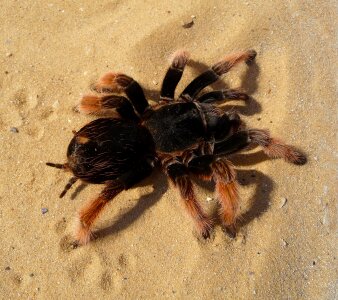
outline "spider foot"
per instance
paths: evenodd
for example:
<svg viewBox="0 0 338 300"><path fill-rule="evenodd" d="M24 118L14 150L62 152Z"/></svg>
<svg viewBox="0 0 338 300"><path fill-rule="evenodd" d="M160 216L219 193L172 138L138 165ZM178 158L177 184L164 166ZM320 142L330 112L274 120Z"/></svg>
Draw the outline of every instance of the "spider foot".
<svg viewBox="0 0 338 300"><path fill-rule="evenodd" d="M229 237L233 239L236 238L237 234L237 229L235 225L233 224L229 225L225 225L223 226L223 230Z"/></svg>
<svg viewBox="0 0 338 300"><path fill-rule="evenodd" d="M228 99L243 100L247 101L248 100L250 99L249 95L245 94L247 93L242 92L238 89L231 89L223 91L224 97Z"/></svg>
<svg viewBox="0 0 338 300"><path fill-rule="evenodd" d="M246 64L250 65L254 60L257 55L257 52L254 50L252 49L248 51L248 57L245 62L246 62Z"/></svg>
<svg viewBox="0 0 338 300"><path fill-rule="evenodd" d="M213 222L209 218L205 217L199 221L198 224L198 232L199 236L206 240L206 239L210 239L213 227Z"/></svg>
<svg viewBox="0 0 338 300"><path fill-rule="evenodd" d="M79 246L88 244L94 237L91 227L86 224L81 220L80 216L78 216L76 220L76 225L74 237L75 239L75 243Z"/></svg>

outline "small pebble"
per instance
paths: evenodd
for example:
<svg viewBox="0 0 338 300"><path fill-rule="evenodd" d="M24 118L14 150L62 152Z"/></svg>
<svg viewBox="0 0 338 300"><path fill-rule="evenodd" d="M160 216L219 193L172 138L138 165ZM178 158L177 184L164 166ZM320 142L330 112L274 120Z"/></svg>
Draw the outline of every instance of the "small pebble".
<svg viewBox="0 0 338 300"><path fill-rule="evenodd" d="M287 247L289 244L283 239L282 238L282 243L283 247Z"/></svg>
<svg viewBox="0 0 338 300"><path fill-rule="evenodd" d="M209 201L207 202L213 201L213 198L209 197L208 198L207 196L206 201Z"/></svg>
<svg viewBox="0 0 338 300"><path fill-rule="evenodd" d="M19 132L18 128L14 127L11 127L10 130L12 133L18 133Z"/></svg>
<svg viewBox="0 0 338 300"><path fill-rule="evenodd" d="M287 198L283 197L281 199L280 209L281 208L285 206L287 202Z"/></svg>
<svg viewBox="0 0 338 300"><path fill-rule="evenodd" d="M34 277L34 273L32 273L28 276L33 277Z"/></svg>
<svg viewBox="0 0 338 300"><path fill-rule="evenodd" d="M11 270L12 269L8 266L4 269L7 271Z"/></svg>
<svg viewBox="0 0 338 300"><path fill-rule="evenodd" d="M7 54L6 52L6 57L10 57L14 55L10 52L8 52Z"/></svg>
<svg viewBox="0 0 338 300"><path fill-rule="evenodd" d="M191 22L184 22L182 26L182 27L187 29L192 27L194 24L194 20L189 21Z"/></svg>
<svg viewBox="0 0 338 300"><path fill-rule="evenodd" d="M42 214L46 214L48 211L48 209L46 208L42 208L41 210Z"/></svg>
<svg viewBox="0 0 338 300"><path fill-rule="evenodd" d="M52 105L52 106L54 109L58 108L60 104L58 100L56 100Z"/></svg>

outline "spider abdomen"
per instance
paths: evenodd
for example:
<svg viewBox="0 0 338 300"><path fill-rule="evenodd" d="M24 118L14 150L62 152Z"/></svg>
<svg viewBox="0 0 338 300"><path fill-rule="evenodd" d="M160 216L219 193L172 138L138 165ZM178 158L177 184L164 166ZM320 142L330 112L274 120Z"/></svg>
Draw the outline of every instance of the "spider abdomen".
<svg viewBox="0 0 338 300"><path fill-rule="evenodd" d="M199 111L194 103L177 102L169 105L165 105L154 111L144 123L144 126L148 128L154 140L156 146L156 150L167 153L186 149L202 140L205 134L205 130L201 116Z"/></svg>
<svg viewBox="0 0 338 300"><path fill-rule="evenodd" d="M117 179L134 168L141 163L154 159L154 143L147 129L135 123L123 121L111 118L102 118L93 121L85 126L76 133L70 143L67 151L68 165L76 177L88 182L95 183L102 183L108 180L113 180Z"/></svg>

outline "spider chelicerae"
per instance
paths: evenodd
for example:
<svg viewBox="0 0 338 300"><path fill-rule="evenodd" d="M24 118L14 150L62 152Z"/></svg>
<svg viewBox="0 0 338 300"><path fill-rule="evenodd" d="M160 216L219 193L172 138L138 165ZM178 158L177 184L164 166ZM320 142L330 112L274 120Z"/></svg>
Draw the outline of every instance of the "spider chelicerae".
<svg viewBox="0 0 338 300"><path fill-rule="evenodd" d="M178 190L185 207L195 223L197 232L204 238L209 238L213 224L212 220L205 212L197 200L190 175L192 174L206 181L214 180L217 200L220 206L219 216L224 227L232 233L236 232L235 224L239 209L238 183L233 165L226 157L231 154L247 148L252 145L260 146L268 157L281 158L295 164L305 164L306 157L292 147L270 136L267 130L247 129L241 121L239 115L233 111L227 112L217 106L216 102L229 99L248 100L248 95L235 89L228 89L208 92L199 96L202 89L216 81L238 63L245 62L249 65L256 58L256 52L252 50L235 53L226 57L198 76L186 87L176 100L174 96L176 87L181 78L189 57L188 52L181 50L173 54L170 66L164 78L158 103L154 106L150 106L140 85L132 78L122 73L106 73L92 88L97 93L83 96L78 107L79 112L101 116L76 132L68 147L66 164L47 163L47 165L69 171L74 174L59 197L64 196L68 189L79 179L84 182L105 185L99 196L83 207L78 213L78 225L75 236L79 244L86 244L91 240L93 224L107 203L123 191L130 189L152 173L155 166L159 166Z"/></svg>

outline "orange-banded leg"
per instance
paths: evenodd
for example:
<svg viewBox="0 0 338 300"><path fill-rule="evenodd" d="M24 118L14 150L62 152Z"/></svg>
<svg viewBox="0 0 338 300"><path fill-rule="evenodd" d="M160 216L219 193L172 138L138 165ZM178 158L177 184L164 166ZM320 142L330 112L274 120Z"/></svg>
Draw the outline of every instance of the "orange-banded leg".
<svg viewBox="0 0 338 300"><path fill-rule="evenodd" d="M184 204L188 212L192 218L195 223L196 227L198 233L205 238L209 238L212 227L212 222L210 218L206 214L197 200L193 189L193 185L191 180L190 180L187 168L182 163L177 162L171 164L166 167L166 172L173 184L179 191Z"/></svg>
<svg viewBox="0 0 338 300"><path fill-rule="evenodd" d="M92 86L95 91L101 93L120 93L124 92L133 105L136 111L141 115L146 111L150 109L148 102L145 97L143 90L139 83L132 78L126 75L121 73L117 73L109 72L102 76L97 83Z"/></svg>
<svg viewBox="0 0 338 300"><path fill-rule="evenodd" d="M233 236L236 234L235 224L238 213L239 206L238 185L236 178L236 174L232 164L228 160L217 158L213 155L202 155L191 160L188 165L189 171L195 174L202 179L206 181L214 180L216 184L216 198L220 205L219 215L223 225L224 225L226 230Z"/></svg>
<svg viewBox="0 0 338 300"><path fill-rule="evenodd" d="M269 131L265 130L255 129L251 129L244 131L239 131L234 134L227 139L221 142L215 144L214 153L219 156L227 155L244 149L252 144L261 146L265 154L270 157L275 158L282 158L286 161L297 165L301 165L305 164L307 160L305 155L301 153L292 146L288 145L281 141L270 136Z"/></svg>
<svg viewBox="0 0 338 300"><path fill-rule="evenodd" d="M216 189L217 199L220 205L219 214L222 222L226 229L232 236L236 236L236 229L235 225L237 216L238 216L239 206L238 183L236 179L236 173L231 162L225 159L218 159L213 162L211 166L213 173L213 178L216 184Z"/></svg>
<svg viewBox="0 0 338 300"><path fill-rule="evenodd" d="M122 118L135 121L139 121L139 117L136 114L132 105L128 99L122 96L112 95L101 96L93 95L86 95L82 97L82 98L77 108L79 112L86 114L101 115L110 114L114 109Z"/></svg>
<svg viewBox="0 0 338 300"><path fill-rule="evenodd" d="M79 244L83 245L87 244L90 240L92 236L92 225L108 202L118 195L120 192L124 190L124 187L122 186L107 185L104 189L100 194L99 197L85 205L78 213L77 226L76 230L75 237Z"/></svg>
<svg viewBox="0 0 338 300"><path fill-rule="evenodd" d="M169 67L163 80L160 96L161 101L172 101L174 98L175 88L176 90L177 85L181 78L185 67L188 61L189 57L189 53L183 50L179 50L172 54L172 59L170 67Z"/></svg>
<svg viewBox="0 0 338 300"><path fill-rule="evenodd" d="M301 165L305 164L307 160L305 155L296 150L293 146L288 145L278 139L271 137L269 131L265 130L252 129L248 130L250 141L250 143L256 144L262 147L266 155L273 158L282 158L286 161L294 164Z"/></svg>
<svg viewBox="0 0 338 300"><path fill-rule="evenodd" d="M194 79L184 90L180 96L181 99L186 100L190 100L194 99L203 88L217 81L222 75L226 73L234 66L239 63L243 61L249 63L255 59L257 52L253 50L249 50L247 51L239 52L227 56L222 60L215 64L208 70L203 73Z"/></svg>
<svg viewBox="0 0 338 300"><path fill-rule="evenodd" d="M78 226L76 230L75 236L80 244L86 244L89 242L92 235L92 225L108 202L117 196L121 191L126 190L132 187L139 182L151 174L153 167L146 161L142 161L138 164L135 164L131 170L123 174L117 179L113 181L109 182L97 198L85 205L80 211L78 215Z"/></svg>

